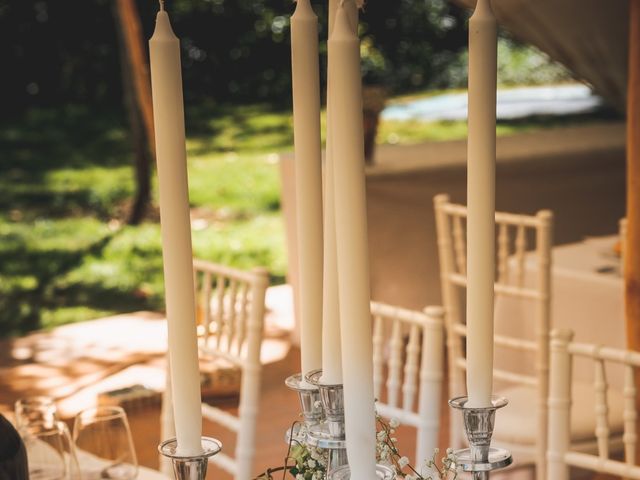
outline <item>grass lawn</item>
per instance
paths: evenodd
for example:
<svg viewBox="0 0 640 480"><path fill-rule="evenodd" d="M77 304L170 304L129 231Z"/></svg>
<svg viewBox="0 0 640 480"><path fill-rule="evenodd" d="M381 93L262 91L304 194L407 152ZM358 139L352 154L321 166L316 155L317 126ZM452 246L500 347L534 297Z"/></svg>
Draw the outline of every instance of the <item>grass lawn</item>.
<svg viewBox="0 0 640 480"><path fill-rule="evenodd" d="M126 126L120 114L70 106L63 109L32 110L17 121L0 121L0 319L0 337L135 309L163 309L161 245L157 212L139 227L125 226L121 221L134 188ZM286 270L284 228L280 214L280 194L277 153L292 149L292 124L289 112L274 111L263 105L229 108L205 104L187 110L187 127L194 255L240 267L267 266L275 284L284 281ZM407 122L386 122L381 125L379 139L383 143L404 143L462 138L467 134L464 122L433 123ZM539 128L549 123L532 120L500 125L500 135Z"/></svg>

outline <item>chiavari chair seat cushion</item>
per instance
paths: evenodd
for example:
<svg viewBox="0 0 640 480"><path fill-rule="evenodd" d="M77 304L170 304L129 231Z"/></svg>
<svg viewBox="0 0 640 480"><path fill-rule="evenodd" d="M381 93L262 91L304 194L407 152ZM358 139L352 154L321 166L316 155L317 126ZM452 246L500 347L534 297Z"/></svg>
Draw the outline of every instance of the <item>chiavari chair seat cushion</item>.
<svg viewBox="0 0 640 480"><path fill-rule="evenodd" d="M513 386L498 391L497 395L506 397L510 403L497 414L493 438L497 444L535 444L537 440L537 415L535 390L527 386ZM595 389L592 383L580 382L573 382L572 387L571 428L571 443L578 443L592 440L596 426L595 405L594 407ZM624 395L619 389L609 388L608 393L610 432L611 436L621 436L624 426Z"/></svg>

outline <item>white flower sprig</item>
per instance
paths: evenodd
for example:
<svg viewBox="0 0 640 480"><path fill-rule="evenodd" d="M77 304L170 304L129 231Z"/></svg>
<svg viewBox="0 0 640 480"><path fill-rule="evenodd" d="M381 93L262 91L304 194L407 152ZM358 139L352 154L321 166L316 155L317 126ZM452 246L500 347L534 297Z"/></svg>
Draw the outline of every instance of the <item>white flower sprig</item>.
<svg viewBox="0 0 640 480"><path fill-rule="evenodd" d="M420 472L413 467L407 457L401 455L397 447L396 430L399 426L399 422L393 418L388 422L376 414L377 429L376 438L376 454L378 462L387 464L394 468L397 479L412 480L457 480L458 470L454 453L451 449L447 449L445 456L441 458L439 466L436 460L439 450L435 449L432 459L424 463L424 467L429 473ZM274 480L273 473L282 472L283 478L288 474L296 480L322 480L326 478L327 472L329 451L295 441L292 435L284 465L268 469L254 480ZM305 429L304 424L300 428Z"/></svg>
<svg viewBox="0 0 640 480"><path fill-rule="evenodd" d="M410 463L408 457L401 455L397 447L397 438L394 436L399 425L398 420L392 419L387 423L383 418L376 414L376 419L378 427L376 436L377 440L376 446L378 461L386 463L393 467L396 472L397 478L408 480L434 480L432 475L426 475L416 470ZM439 452L437 448L431 460L427 461L425 465L429 472L433 474L440 480L456 480L458 473L455 456L452 449L447 449L446 456L441 459L441 466L437 465L436 458Z"/></svg>
<svg viewBox="0 0 640 480"><path fill-rule="evenodd" d="M273 474L277 472L283 472L283 480L287 473L296 480L322 480L326 478L328 463L329 451L302 443L294 439L293 433L296 426L299 426L298 434L305 437L306 426L298 422L294 422L291 428L291 432L288 451L286 456L284 465L278 467L270 468L256 477L255 480L274 480Z"/></svg>

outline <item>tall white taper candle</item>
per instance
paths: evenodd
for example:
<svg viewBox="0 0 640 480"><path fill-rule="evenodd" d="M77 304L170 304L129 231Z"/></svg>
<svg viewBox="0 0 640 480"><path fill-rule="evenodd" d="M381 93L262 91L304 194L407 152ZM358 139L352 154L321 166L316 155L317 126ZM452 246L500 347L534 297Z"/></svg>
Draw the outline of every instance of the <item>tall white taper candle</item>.
<svg viewBox="0 0 640 480"><path fill-rule="evenodd" d="M342 351L348 353L348 361L343 362L345 418L347 453L352 479L362 480L375 478L375 421L372 355L372 332L370 310L370 297L363 136L363 118L360 65L360 45L357 35L350 24L346 8L354 3L350 0L339 6L329 41L329 70L331 78L331 116L333 137L335 213L339 285Z"/></svg>
<svg viewBox="0 0 640 480"><path fill-rule="evenodd" d="M328 75L327 88L327 108L326 121L327 125L324 182L324 269L323 292L323 321L322 359L323 371L322 382L326 384L341 384L343 379L342 372L342 359L338 289L338 280L335 233L334 188L334 171L333 167L334 157L332 150L333 140L331 113L331 75ZM354 3L345 5L351 26L355 30L357 26L358 10ZM329 0L329 35L332 31L339 0Z"/></svg>
<svg viewBox="0 0 640 480"><path fill-rule="evenodd" d="M295 175L296 185L298 253L299 269L299 284L301 340L301 370L303 375L322 366L322 290L323 286L322 179L320 127L320 96L317 18L312 9L309 0L298 0L295 12L291 18L292 70L294 131Z"/></svg>
<svg viewBox="0 0 640 480"><path fill-rule="evenodd" d="M496 136L497 26L489 0L478 0L475 11L469 22L468 149L467 203L468 207L467 240L467 389L470 406L482 407L490 405L492 389L493 363L493 325L495 246L495 182Z"/></svg>
<svg viewBox="0 0 640 480"><path fill-rule="evenodd" d="M162 9L157 15L155 32L149 42L157 163L159 182L159 195L163 252L168 337L177 446L179 453L185 455L195 455L201 453L201 401L196 329L193 274L185 141L184 116L179 41L173 33L167 13Z"/></svg>
<svg viewBox="0 0 640 480"><path fill-rule="evenodd" d="M327 82L326 145L325 154L324 185L324 247L323 270L323 309L322 332L322 382L326 384L342 384L342 360L339 311L337 259L336 252L334 200L333 159L332 149L333 141L330 100L331 96L331 79L328 75ZM332 30L338 4L338 0L329 0L329 35Z"/></svg>
<svg viewBox="0 0 640 480"><path fill-rule="evenodd" d="M326 155L324 177L325 184L324 189L324 258L323 272L324 279L323 302L322 339L322 368L323 372L321 381L326 384L342 384L343 380L342 369L342 358L340 324L339 297L336 245L335 215L334 204L334 173L333 156L331 152L332 146L332 135L330 131L330 115L328 106L327 111L327 130Z"/></svg>

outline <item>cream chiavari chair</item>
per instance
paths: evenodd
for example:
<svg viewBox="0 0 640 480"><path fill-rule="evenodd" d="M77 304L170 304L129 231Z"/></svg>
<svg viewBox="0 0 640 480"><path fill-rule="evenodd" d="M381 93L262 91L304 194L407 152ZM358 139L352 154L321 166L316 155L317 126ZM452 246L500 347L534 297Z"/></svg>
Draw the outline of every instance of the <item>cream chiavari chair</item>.
<svg viewBox="0 0 640 480"><path fill-rule="evenodd" d="M576 467L601 473L640 480L640 466L636 466L636 398L635 373L640 367L640 352L572 342L573 332L564 330L552 332L549 407L548 450L547 455L549 480L569 480L569 467ZM576 359L586 359L592 363L594 370L592 394L593 408L590 412L576 412L576 383L572 381L572 369ZM592 415L595 419L594 435L596 440L595 454L573 445L571 440L574 424L583 420L584 415ZM609 386L608 373L613 365L623 369L623 383L622 392ZM624 461L609 458L614 450L624 450Z"/></svg>
<svg viewBox="0 0 640 480"><path fill-rule="evenodd" d="M371 308L374 324L373 334L374 390L377 400L377 411L383 417L396 419L402 424L416 427L416 444L415 465L422 466L425 460L431 459L437 445L440 420L440 396L443 371L444 328L443 321L444 312L441 307L428 307L422 312L372 301Z"/></svg>
<svg viewBox="0 0 640 480"><path fill-rule="evenodd" d="M495 345L501 348L529 352L535 356L535 375L527 374L514 370L494 369L494 379L515 385L509 389L498 393L510 397L511 411L530 416L535 415L537 444L514 441L508 434L501 438L503 422L497 421L493 442L511 449L518 465L535 464L537 480L545 479L545 459L547 430L546 403L548 391L548 373L550 317L552 212L544 209L533 216L497 212L495 216L497 235L495 293L530 300L536 312L536 339L532 340L500 335L495 335ZM448 195L438 195L434 199L440 266L442 292L446 318L449 385L449 393L451 397L465 394L465 380L466 360L464 352L464 340L466 333L463 290L466 286L466 226L467 208L462 205L450 203ZM534 247L537 270L535 285L531 286L525 283L525 254ZM458 447L465 441L460 417L455 415L451 417L450 437L451 446ZM518 398L536 399L532 406L518 405ZM501 410L499 419L505 416ZM535 246L530 243L535 238Z"/></svg>
<svg viewBox="0 0 640 480"><path fill-rule="evenodd" d="M223 452L211 457L211 462L232 475L237 480L249 480L252 476L252 470L255 453L255 438L256 422L259 403L261 365L260 358L265 310L265 296L268 285L268 272L261 267L247 272L201 260L194 259L194 277L197 290L198 311L202 314L199 328L200 358L222 359L241 370L241 379L238 417L211 405L202 403L202 417L221 425L237 434L235 458ZM172 402L168 388L163 401L163 430L163 438L171 437L172 409L167 407Z"/></svg>

